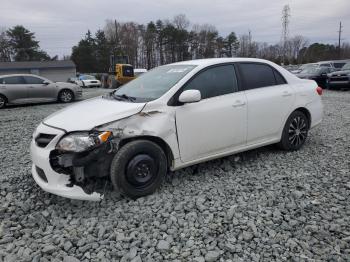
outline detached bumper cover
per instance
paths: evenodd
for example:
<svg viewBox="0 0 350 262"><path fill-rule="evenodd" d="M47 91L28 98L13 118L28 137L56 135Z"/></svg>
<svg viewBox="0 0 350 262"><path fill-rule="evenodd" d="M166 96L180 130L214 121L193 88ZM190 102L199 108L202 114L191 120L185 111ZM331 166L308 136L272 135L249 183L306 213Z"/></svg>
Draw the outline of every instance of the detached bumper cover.
<svg viewBox="0 0 350 262"><path fill-rule="evenodd" d="M65 134L64 131L46 126L47 125L40 124L34 134L34 138L42 133L55 135L55 136L46 147L39 147L33 138L30 147L31 156L33 164L32 167L32 175L35 181L44 191L61 196L73 199L84 200L99 201L103 199L103 195L98 193L94 192L90 194L85 193L83 189L76 185L71 185L70 179L70 175L61 174L54 171L51 166L49 156L51 151L54 150L57 143L61 137Z"/></svg>

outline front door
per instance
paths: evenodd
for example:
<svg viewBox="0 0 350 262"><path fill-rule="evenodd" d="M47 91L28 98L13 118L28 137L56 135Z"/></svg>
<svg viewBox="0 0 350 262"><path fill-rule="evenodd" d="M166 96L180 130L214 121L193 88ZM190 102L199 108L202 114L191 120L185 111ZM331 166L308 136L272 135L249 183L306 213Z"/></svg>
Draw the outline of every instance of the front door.
<svg viewBox="0 0 350 262"><path fill-rule="evenodd" d="M187 90L195 89L200 91L202 99L198 102L178 105L176 109L176 122L181 161L186 162L210 156L230 150L236 147L243 146L246 142L246 131L247 125L246 121L247 109L247 105L244 92L238 92L238 88L234 66L230 64L212 67L199 73L183 87L181 92Z"/></svg>

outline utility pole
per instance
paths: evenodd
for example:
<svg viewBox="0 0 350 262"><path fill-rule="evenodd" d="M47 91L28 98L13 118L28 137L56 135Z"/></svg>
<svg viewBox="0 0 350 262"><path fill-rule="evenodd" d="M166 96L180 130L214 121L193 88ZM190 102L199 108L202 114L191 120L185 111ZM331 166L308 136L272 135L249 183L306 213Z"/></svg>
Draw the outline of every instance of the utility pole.
<svg viewBox="0 0 350 262"><path fill-rule="evenodd" d="M289 32L289 23L290 13L290 9L289 5L285 5L283 8L282 13L282 37L283 49L282 64L285 64L286 55L287 47L287 43Z"/></svg>
<svg viewBox="0 0 350 262"><path fill-rule="evenodd" d="M342 27L343 27L341 22L340 21L339 28L338 35L339 33L338 40L338 55L340 59L341 57L341 39Z"/></svg>
<svg viewBox="0 0 350 262"><path fill-rule="evenodd" d="M252 39L251 32L249 29L248 38L248 57L251 57L251 43Z"/></svg>

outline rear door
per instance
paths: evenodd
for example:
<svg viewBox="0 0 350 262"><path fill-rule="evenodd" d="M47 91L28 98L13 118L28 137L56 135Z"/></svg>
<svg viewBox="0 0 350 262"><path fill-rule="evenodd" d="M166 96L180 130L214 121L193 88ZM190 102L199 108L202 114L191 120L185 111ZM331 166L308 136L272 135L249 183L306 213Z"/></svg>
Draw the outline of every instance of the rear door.
<svg viewBox="0 0 350 262"><path fill-rule="evenodd" d="M27 97L27 89L26 89L24 80L22 76L10 76L8 77L2 77L0 81L0 93L1 93L6 96L10 104L11 103L22 103L26 101Z"/></svg>
<svg viewBox="0 0 350 262"><path fill-rule="evenodd" d="M278 138L281 129L294 103L295 97L294 91L279 72L275 69L267 64L263 63L256 63L251 62L247 63L239 63L239 70L245 92L247 99L248 107L247 122L248 120L247 140L247 144L251 145L270 141Z"/></svg>
<svg viewBox="0 0 350 262"><path fill-rule="evenodd" d="M47 80L39 77L33 76L23 76L24 79L28 90L28 100L35 101L47 101L51 100L56 97L55 96L55 92L54 90L55 88L53 84L48 82Z"/></svg>

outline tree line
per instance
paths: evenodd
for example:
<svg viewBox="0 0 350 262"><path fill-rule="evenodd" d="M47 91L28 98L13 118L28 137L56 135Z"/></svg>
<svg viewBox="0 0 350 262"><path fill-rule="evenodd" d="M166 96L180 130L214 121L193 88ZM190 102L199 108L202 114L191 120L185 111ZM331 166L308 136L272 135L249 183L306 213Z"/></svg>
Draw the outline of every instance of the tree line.
<svg viewBox="0 0 350 262"><path fill-rule="evenodd" d="M94 37L89 30L86 35L72 50L72 58L81 72L107 72L109 65L109 56L113 54L119 56L128 56L130 64L138 68L151 68L161 65L179 61L194 59L218 57L255 57L270 60L280 64L284 61L284 64L300 64L328 60L350 58L350 43L344 43L340 51L335 45L318 43L309 44L307 38L298 34L287 39L286 43L268 44L254 41L251 32L238 36L234 31L225 36L220 35L215 26L208 24L196 24L192 25L185 15L177 15L171 20L161 20L151 21L145 25L134 22L119 22L115 20L107 20L103 29L98 30Z"/></svg>
<svg viewBox="0 0 350 262"><path fill-rule="evenodd" d="M234 31L224 36L220 34L214 25L206 24L191 24L185 15L177 15L172 19L151 21L145 25L134 22L119 22L115 20L107 20L103 28L98 30L94 33L88 31L84 37L72 48L72 54L63 59L72 59L77 66L78 72L108 72L111 54L118 56L128 56L130 64L137 68L151 68L161 65L179 61L194 59L218 57L255 57L270 60L280 64L298 64L328 60L350 58L350 43L343 43L341 49L334 45L330 44L314 43L310 44L304 36L298 35L289 37L285 43L269 44L255 41L251 32L238 36ZM0 32L0 61L40 61L57 59L57 56L51 57L39 47L39 43L35 38L35 34L22 26L17 26Z"/></svg>

